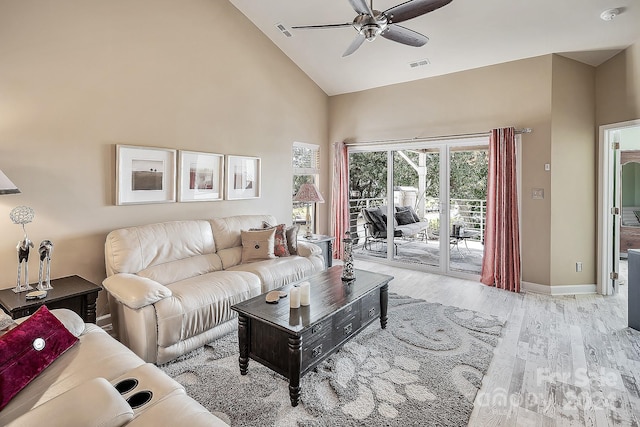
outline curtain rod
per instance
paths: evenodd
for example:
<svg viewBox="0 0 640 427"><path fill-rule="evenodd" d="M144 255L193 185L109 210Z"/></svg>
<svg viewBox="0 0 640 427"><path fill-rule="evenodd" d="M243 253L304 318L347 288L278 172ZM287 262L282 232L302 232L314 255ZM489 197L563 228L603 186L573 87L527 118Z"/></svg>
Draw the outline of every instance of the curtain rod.
<svg viewBox="0 0 640 427"><path fill-rule="evenodd" d="M355 146L379 144L391 144L413 142L422 142L438 140L443 140L465 138L471 138L476 137L489 136L492 132L484 132L480 133L474 133L451 135L447 135L427 137L416 137L408 139L398 139L380 140L356 142L345 142L346 147ZM525 134L532 133L534 129L528 128L521 129L516 129L515 134Z"/></svg>

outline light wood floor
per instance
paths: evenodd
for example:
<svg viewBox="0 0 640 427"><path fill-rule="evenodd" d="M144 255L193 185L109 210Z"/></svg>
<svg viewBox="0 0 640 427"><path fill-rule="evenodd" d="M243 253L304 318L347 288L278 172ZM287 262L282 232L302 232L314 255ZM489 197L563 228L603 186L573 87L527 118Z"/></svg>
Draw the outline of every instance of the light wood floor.
<svg viewBox="0 0 640 427"><path fill-rule="evenodd" d="M621 286L619 294L608 297L597 295L555 297L530 293L517 294L488 287L476 282L394 267L356 259L355 267L392 275L396 278L390 283L390 291L396 293L500 316L506 320L503 334L481 388L477 395L469 426L640 426L640 332L627 328L627 286Z"/></svg>

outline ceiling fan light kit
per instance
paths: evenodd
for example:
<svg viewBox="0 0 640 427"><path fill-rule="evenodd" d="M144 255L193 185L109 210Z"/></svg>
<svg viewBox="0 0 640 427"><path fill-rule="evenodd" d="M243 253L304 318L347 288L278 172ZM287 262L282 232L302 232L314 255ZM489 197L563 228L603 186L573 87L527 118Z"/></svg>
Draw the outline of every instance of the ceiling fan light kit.
<svg viewBox="0 0 640 427"><path fill-rule="evenodd" d="M425 45L429 39L424 35L397 24L404 21L426 14L449 4L453 0L411 0L400 4L381 12L373 8L373 0L369 3L365 0L347 0L358 14L351 23L319 25L295 26L290 28L297 29L318 29L352 27L359 33L344 53L343 57L350 55L356 51L365 40L371 42L376 39L379 35L389 40L410 46L419 47Z"/></svg>

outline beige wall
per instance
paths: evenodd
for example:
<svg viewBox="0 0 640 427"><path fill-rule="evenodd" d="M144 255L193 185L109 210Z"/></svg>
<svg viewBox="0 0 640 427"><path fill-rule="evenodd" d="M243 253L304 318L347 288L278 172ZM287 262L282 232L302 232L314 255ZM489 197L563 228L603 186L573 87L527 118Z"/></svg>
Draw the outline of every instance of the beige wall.
<svg viewBox="0 0 640 427"><path fill-rule="evenodd" d="M522 252L524 281L549 285L551 281L551 268L549 255L551 240L551 174L544 171L544 163L551 163L551 100L552 56L549 55L355 93L330 97L330 137L332 141L345 140L363 141L390 138L406 138L483 132L500 126L533 127L534 133L523 135L522 196ZM544 188L545 200L532 200L531 195L532 188Z"/></svg>
<svg viewBox="0 0 640 427"><path fill-rule="evenodd" d="M596 97L597 101L596 116L596 125L602 125L623 122L640 118L640 40L597 68L596 73Z"/></svg>
<svg viewBox="0 0 640 427"><path fill-rule="evenodd" d="M551 245L550 252L551 274L550 285L596 284L596 235L595 198L597 185L595 156L596 152L595 115L595 68L558 55L553 55L552 100L551 215ZM583 272L576 272L576 262L583 262Z"/></svg>
<svg viewBox="0 0 640 427"><path fill-rule="evenodd" d="M0 2L0 168L23 190L21 195L0 197L0 287L7 288L15 285L16 265L16 243L23 236L20 227L10 222L9 213L14 206L26 205L36 209L35 221L27 226L28 235L37 244L46 237L54 242L52 277L79 274L99 284L104 276L103 245L106 232L119 227L176 219L204 218L259 212L274 214L283 222L291 222L291 144L296 141L323 145L322 171L328 170L327 150L328 97L233 6L226 1L188 0L178 2L173 0L102 1L60 0L53 2L22 0ZM263 159L262 197L258 200L121 206L114 206L116 143L257 156ZM37 256L31 254L31 281L37 280ZM101 295L98 315L105 312L104 299ZM326 178L320 190L329 198ZM328 204L320 207L325 219Z"/></svg>
<svg viewBox="0 0 640 427"><path fill-rule="evenodd" d="M290 144L295 141L321 144L322 191L329 202L329 142L472 133L503 126L532 127L535 132L523 136L523 179L522 210L523 281L550 285L595 282L593 245L595 177L595 153L587 149L594 128L587 130L589 110L595 101L586 88L594 78L589 67L551 55L329 98L256 28L228 2L152 0L95 2L74 0L50 2L23 0L0 4L0 168L23 190L21 195L0 197L0 289L14 286L16 264L15 243L23 236L19 226L12 224L7 215L14 206L27 205L36 209L36 220L26 229L36 244L47 237L55 242L52 270L54 278L76 273L98 283L104 278L103 245L106 232L118 227L175 219L202 218L257 212L272 213L287 223L290 219ZM263 184L261 200L114 207L116 143L261 156L263 163ZM640 41L598 68L595 73L597 125L640 118ZM320 229L327 232L329 203L320 206ZM587 212L576 224L563 212L568 209ZM544 188L545 200L531 200L531 189ZM38 277L36 256L30 261L32 282ZM575 260L584 262L583 274L575 274ZM579 191L564 184L565 180L579 180ZM552 173L544 172L544 163L552 163ZM579 240L566 238L577 231L581 232ZM102 295L98 314L105 312ZM572 174L578 156L580 167Z"/></svg>

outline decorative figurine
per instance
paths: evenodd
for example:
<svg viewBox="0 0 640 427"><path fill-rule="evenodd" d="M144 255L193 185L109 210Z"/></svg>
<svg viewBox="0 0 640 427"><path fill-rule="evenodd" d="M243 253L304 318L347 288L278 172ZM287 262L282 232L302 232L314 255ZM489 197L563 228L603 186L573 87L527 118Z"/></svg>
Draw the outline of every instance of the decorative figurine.
<svg viewBox="0 0 640 427"><path fill-rule="evenodd" d="M353 254L352 249L352 240L350 237L351 233L347 231L343 240L343 265L342 282L350 282L355 280L354 265Z"/></svg>
<svg viewBox="0 0 640 427"><path fill-rule="evenodd" d="M17 293L33 289L29 284L28 262L30 249L34 247L34 245L27 236L25 225L33 220L35 214L32 208L24 206L19 206L10 211L10 217L13 223L22 225L24 236L23 240L18 242L17 248L18 261L17 278L16 287L12 290ZM22 265L24 262L24 283L22 283Z"/></svg>
<svg viewBox="0 0 640 427"><path fill-rule="evenodd" d="M53 243L49 240L43 240L40 244L39 248L40 260L39 273L39 277L38 290L48 290L53 289L50 282L50 271L51 255L53 251ZM45 282L43 285L43 275L44 265L46 261L46 273Z"/></svg>

